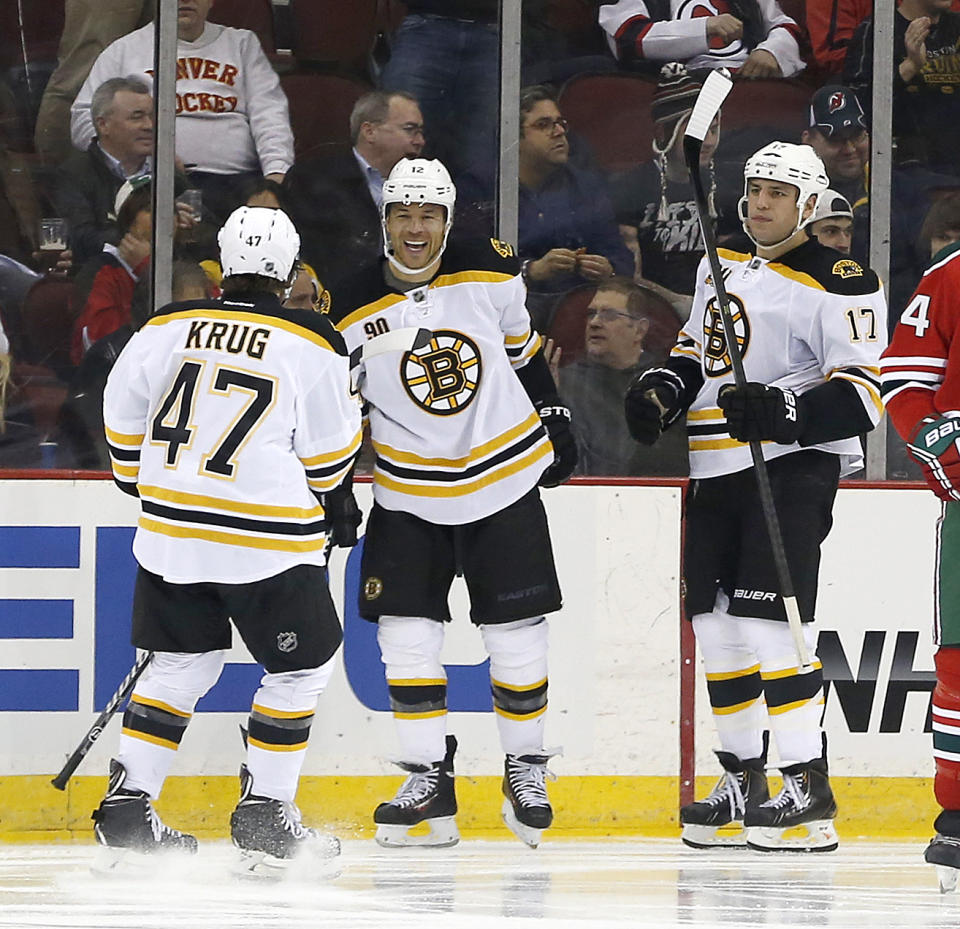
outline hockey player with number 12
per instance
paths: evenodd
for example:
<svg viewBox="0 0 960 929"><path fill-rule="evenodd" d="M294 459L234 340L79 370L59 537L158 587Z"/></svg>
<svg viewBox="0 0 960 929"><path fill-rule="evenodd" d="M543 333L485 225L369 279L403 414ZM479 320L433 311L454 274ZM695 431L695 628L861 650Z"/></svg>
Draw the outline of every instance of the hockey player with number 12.
<svg viewBox="0 0 960 929"><path fill-rule="evenodd" d="M323 315L281 306L295 276L300 236L281 210L241 207L231 215L219 234L224 298L171 304L151 316L122 351L105 387L104 420L115 480L122 490L140 498L141 514L132 548L139 565L134 593L132 645L155 652L125 710L119 753L111 763L108 792L94 815L96 838L106 849L104 867L114 868L131 851L149 853L171 849L196 850L196 839L163 825L153 807L199 699L217 682L231 643L231 619L253 657L265 668L248 720L246 762L240 768L240 799L230 819L233 842L241 851L241 871L273 873L304 850L321 860L339 855L338 840L303 826L294 800L317 700L329 680L343 635L327 585L325 544L354 545L359 518L348 483L360 441L360 413L342 340Z"/></svg>
<svg viewBox="0 0 960 929"><path fill-rule="evenodd" d="M534 847L553 818L545 785L549 752L542 745L547 701L547 614L561 605L548 528L537 486L554 486L569 477L577 462L568 409L561 404L537 335L530 326L520 268L511 246L493 239L447 245L457 193L445 167L437 160L401 159L383 185L382 217L386 256L343 282L331 295L331 315L352 353L376 337L416 326L433 332L429 344L400 356L382 355L368 361L360 378L375 453L374 504L367 526L361 568L360 615L375 622L401 749L400 763L409 775L393 800L379 805L374 814L378 842L386 846L417 844L452 845L458 841L453 766L456 739L447 733L447 680L441 654L451 581L461 573L469 590L472 622L478 626L490 660L491 689L505 760L502 813L509 828ZM413 838L408 830L422 821L430 824L430 836Z"/></svg>
<svg viewBox="0 0 960 929"><path fill-rule="evenodd" d="M934 627L936 682L932 703L933 752L936 764L934 793L942 810L934 822L936 834L925 851L925 860L937 866L942 891L955 890L960 869L960 589L957 584L957 566L960 555L960 362L956 359L960 344L960 198L954 195L944 198L931 206L920 237L931 244L932 261L894 330L890 345L882 358L883 396L889 416L932 491L943 503L936 531L937 564Z"/></svg>
<svg viewBox="0 0 960 929"><path fill-rule="evenodd" d="M758 850L798 849L824 851L836 848L835 805L827 774L826 741L821 728L824 696L820 661L803 671L786 619L748 442L761 442L801 616L807 652L814 656L813 628L821 544L829 531L838 479L863 465L859 435L872 429L881 416L878 357L884 345L886 306L876 274L809 237L805 228L829 183L823 165L810 146L774 142L747 159L740 213L745 231L755 247L747 253L718 250L747 382L737 388L706 256L699 266L692 312L665 367L644 372L629 386L624 408L633 438L650 445L686 412L691 476L686 515L684 597L705 666L708 692L722 749L717 754L725 773L711 796L682 808L683 840L690 846L747 845ZM777 746L784 790L770 799L765 771L768 724ZM786 836L789 829L803 825L802 835ZM744 830L718 830L735 823Z"/></svg>

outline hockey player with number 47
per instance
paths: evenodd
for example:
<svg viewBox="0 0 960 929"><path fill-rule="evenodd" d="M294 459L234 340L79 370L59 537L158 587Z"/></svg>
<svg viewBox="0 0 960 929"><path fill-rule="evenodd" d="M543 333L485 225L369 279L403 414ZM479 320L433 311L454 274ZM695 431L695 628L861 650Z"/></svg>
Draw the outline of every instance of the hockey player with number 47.
<svg viewBox="0 0 960 929"><path fill-rule="evenodd" d="M360 441L360 413L342 340L323 315L281 306L295 276L300 236L281 210L241 207L230 216L219 234L224 298L169 304L150 317L125 347L111 372L104 394L104 422L115 480L122 490L139 498L141 513L132 549L139 564L134 594L132 644L154 653L125 710L118 757L111 762L108 792L94 814L96 839L107 849L105 867L115 867L127 851L197 850L196 839L164 825L153 808L198 701L219 679L231 642L231 621L265 673L254 696L246 730L246 759L240 770L240 798L230 820L232 840L241 852L241 871L271 873L301 853L321 861L339 855L339 841L304 826L294 801L318 697L328 683L343 635L326 580L326 543L352 546L360 519L348 482Z"/></svg>
<svg viewBox="0 0 960 929"><path fill-rule="evenodd" d="M650 445L685 413L689 439L691 482L687 503L684 578L685 613L691 619L706 671L707 688L720 741L721 780L709 797L681 808L684 842L690 846L746 845L757 850L829 851L837 847L836 806L828 778L825 739L821 726L824 701L821 664L815 657L813 628L821 544L829 531L838 479L863 464L859 435L872 429L880 418L879 355L884 345L886 307L876 274L809 237L806 228L828 183L823 165L810 146L773 142L747 159L740 211L743 228L755 247L744 253L718 249L747 384L737 386L706 257L699 266L692 311L664 368L646 370L628 388L624 410L634 439ZM761 442L811 665L804 669L789 629L748 442ZM777 747L784 788L770 799L765 771L768 726Z"/></svg>
<svg viewBox="0 0 960 929"><path fill-rule="evenodd" d="M359 271L331 293L331 316L353 354L370 341L418 328L429 330L429 341L401 355L382 354L365 364L359 379L375 454L374 505L367 524L361 568L360 615L375 622L401 749L400 765L409 774L395 797L376 808L377 841L386 846L418 844L453 845L458 841L453 763L456 740L447 733L447 680L441 656L450 587L455 575L463 575L470 595L472 622L478 626L490 660L491 690L505 759L502 814L508 827L534 847L553 817L546 790L548 752L542 745L547 701L547 613L559 610L561 603L547 523L537 486L555 486L569 477L577 462L568 409L562 404L525 307L525 288L512 246L493 239L447 245L457 193L445 167L437 160L401 159L383 185L382 218L386 256ZM408 830L425 821L431 835L412 837Z"/></svg>
<svg viewBox="0 0 960 929"><path fill-rule="evenodd" d="M907 445L908 452L919 465L927 484L943 503L937 526L937 560L934 631L936 682L932 703L933 752L936 763L934 793L942 811L935 820L936 834L925 851L925 860L938 868L941 891L955 890L960 869L960 590L957 567L960 556L960 314L960 197L953 195L934 203L928 214L920 237L930 243L932 261L894 330L891 342L882 359L883 396L890 419Z"/></svg>

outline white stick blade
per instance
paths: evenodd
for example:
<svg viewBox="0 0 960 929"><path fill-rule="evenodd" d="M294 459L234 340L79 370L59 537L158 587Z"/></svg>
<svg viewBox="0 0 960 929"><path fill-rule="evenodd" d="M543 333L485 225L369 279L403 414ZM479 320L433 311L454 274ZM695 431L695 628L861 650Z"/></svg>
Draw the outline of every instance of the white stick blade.
<svg viewBox="0 0 960 929"><path fill-rule="evenodd" d="M702 142L711 124L733 86L732 81L726 69L718 69L710 72L706 78L694 105L685 134L695 138Z"/></svg>

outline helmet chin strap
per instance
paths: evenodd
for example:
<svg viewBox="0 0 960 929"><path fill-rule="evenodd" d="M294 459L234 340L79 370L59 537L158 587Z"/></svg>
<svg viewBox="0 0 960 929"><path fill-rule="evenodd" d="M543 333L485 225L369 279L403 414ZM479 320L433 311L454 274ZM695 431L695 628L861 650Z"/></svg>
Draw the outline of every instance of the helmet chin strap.
<svg viewBox="0 0 960 929"><path fill-rule="evenodd" d="M391 266L402 274L411 275L416 275L423 272L426 268L410 268L403 264L396 256L394 250L391 246L385 216L382 223L384 246L384 254ZM430 264L439 261L445 250L450 230L452 226L452 221L447 221L441 246L435 257L431 260Z"/></svg>

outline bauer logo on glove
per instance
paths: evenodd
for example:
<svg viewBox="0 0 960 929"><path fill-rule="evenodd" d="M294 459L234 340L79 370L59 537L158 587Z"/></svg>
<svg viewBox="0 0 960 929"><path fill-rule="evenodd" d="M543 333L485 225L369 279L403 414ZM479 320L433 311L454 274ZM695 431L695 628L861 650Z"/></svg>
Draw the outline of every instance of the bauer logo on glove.
<svg viewBox="0 0 960 929"><path fill-rule="evenodd" d="M912 440L907 447L910 454L920 466L925 480L939 498L946 501L960 500L960 418L958 412L939 417L927 417L920 424Z"/></svg>

